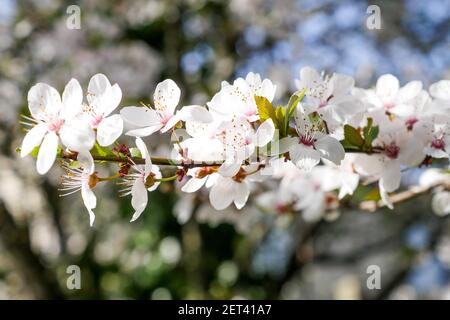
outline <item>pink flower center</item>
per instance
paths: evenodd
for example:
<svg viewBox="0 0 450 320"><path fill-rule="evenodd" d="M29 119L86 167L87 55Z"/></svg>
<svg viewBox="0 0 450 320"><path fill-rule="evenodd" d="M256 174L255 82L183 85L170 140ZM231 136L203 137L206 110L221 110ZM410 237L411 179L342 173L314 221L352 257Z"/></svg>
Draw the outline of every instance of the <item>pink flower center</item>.
<svg viewBox="0 0 450 320"><path fill-rule="evenodd" d="M398 156L400 149L393 141L391 144L385 146L385 153L388 157L392 159L396 159Z"/></svg>
<svg viewBox="0 0 450 320"><path fill-rule="evenodd" d="M395 104L391 102L388 102L384 103L384 108L388 110L389 110L395 107Z"/></svg>
<svg viewBox="0 0 450 320"><path fill-rule="evenodd" d="M161 118L161 124L165 126L169 121L172 117L173 116L169 116Z"/></svg>
<svg viewBox="0 0 450 320"><path fill-rule="evenodd" d="M443 139L443 138L439 138L434 139L431 143L431 145L433 148L443 150L445 147L445 143Z"/></svg>
<svg viewBox="0 0 450 320"><path fill-rule="evenodd" d="M62 119L58 119L52 122L48 125L48 130L54 132L58 132L61 128L64 123L64 120Z"/></svg>
<svg viewBox="0 0 450 320"><path fill-rule="evenodd" d="M249 117L255 115L256 115L256 110L247 110L245 113L246 116Z"/></svg>
<svg viewBox="0 0 450 320"><path fill-rule="evenodd" d="M98 115L96 116L92 119L91 123L94 128L97 128L99 124L100 124L103 119L103 116L102 115Z"/></svg>
<svg viewBox="0 0 450 320"><path fill-rule="evenodd" d="M414 117L413 118L409 118L405 123L408 129L408 130L412 130L414 125L414 124L418 122L418 119Z"/></svg>
<svg viewBox="0 0 450 320"><path fill-rule="evenodd" d="M299 138L299 142L304 145L307 146L314 146L315 140L312 136L304 135L300 135Z"/></svg>

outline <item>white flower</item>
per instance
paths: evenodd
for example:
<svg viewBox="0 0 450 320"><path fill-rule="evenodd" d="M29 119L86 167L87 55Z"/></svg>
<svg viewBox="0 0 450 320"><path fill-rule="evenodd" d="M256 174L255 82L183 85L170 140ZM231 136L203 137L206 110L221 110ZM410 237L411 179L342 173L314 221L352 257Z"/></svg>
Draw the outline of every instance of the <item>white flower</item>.
<svg viewBox="0 0 450 320"><path fill-rule="evenodd" d="M441 122L434 117L432 117L422 121L414 127L414 131L415 135L422 139L425 146L423 152L428 155L434 158L450 158L450 121L445 122Z"/></svg>
<svg viewBox="0 0 450 320"><path fill-rule="evenodd" d="M381 76L377 81L375 90L367 90L367 100L372 106L372 108L378 109L382 109L392 114L403 118L407 118L415 114L416 107L417 102L416 99L423 99L420 95L422 92L422 83L419 81L411 81L401 88L398 79L394 76L390 74L386 74Z"/></svg>
<svg viewBox="0 0 450 320"><path fill-rule="evenodd" d="M32 118L25 118L31 122L32 128L26 135L23 141L21 149L21 157L25 157L36 147L40 145L37 161L37 170L39 174L45 174L51 167L56 159L59 139L68 148L73 151L87 151L91 149L95 142L95 137L88 123L82 119L77 117L81 110L82 104L82 90L77 80L71 79L66 86L62 96L62 100L56 89L44 83L38 83L31 88L28 93L28 102L29 108Z"/></svg>
<svg viewBox="0 0 450 320"><path fill-rule="evenodd" d="M299 137L287 137L280 140L280 151L281 153L289 151L289 155L294 164L302 170L309 171L319 163L321 158L329 160L338 166L343 159L344 159L345 151L339 141L323 132L323 130L319 128L317 124L312 122L306 114L298 107L296 118L296 128Z"/></svg>
<svg viewBox="0 0 450 320"><path fill-rule="evenodd" d="M359 154L355 156L355 167L357 171L362 174L379 178L379 186L382 199L391 210L393 206L388 197L388 193L398 189L401 181L401 166L414 167L421 163L425 157L422 151L423 147L422 143L411 133L406 131L401 131L396 133L382 134L375 140L374 144L382 149L381 154L365 155Z"/></svg>
<svg viewBox="0 0 450 320"><path fill-rule="evenodd" d="M321 75L314 69L310 67L305 67L300 70L300 79L296 81L296 85L299 90L306 90L306 96L309 100L304 104L305 112L308 114L312 112L317 112L327 123L331 128L339 124L347 122L351 117L365 110L364 105L355 97L350 94L354 84L354 80L349 76L338 74L333 74L332 77Z"/></svg>
<svg viewBox="0 0 450 320"><path fill-rule="evenodd" d="M62 184L63 187L59 190L67 192L61 196L69 195L79 191L81 191L81 195L85 206L88 211L90 220L90 226L94 224L95 216L93 210L96 206L96 197L92 190L95 187L99 180L94 171L94 160L89 152L80 152L77 156L77 161L81 166L81 168L71 168L67 162L64 166L66 173L63 177Z"/></svg>
<svg viewBox="0 0 450 320"><path fill-rule="evenodd" d="M224 176L231 177L237 174L244 160L250 158L254 153L257 147L264 147L274 138L275 128L272 119L268 119L261 124L256 131L255 131L250 123L246 118L240 117L234 117L216 137L222 142L223 148L223 158L224 162L219 169L219 173Z"/></svg>
<svg viewBox="0 0 450 320"><path fill-rule="evenodd" d="M162 177L159 167L155 165L152 165L151 159L147 147L141 138L136 138L136 145L145 161L145 165L133 165L131 169L136 172L126 175L122 184L126 187L122 191L122 196L132 195L131 204L135 211L130 222L136 221L147 206L148 198L147 191L150 192L156 190L160 183L158 180Z"/></svg>
<svg viewBox="0 0 450 320"><path fill-rule="evenodd" d="M88 118L92 128L96 130L98 143L102 146L108 146L115 142L120 136L123 130L123 121L120 115L117 114L109 116L118 106L122 97L122 93L118 84L111 85L107 77L103 74L95 74L90 80L88 88L87 97L88 105L84 105L84 113Z"/></svg>
<svg viewBox="0 0 450 320"><path fill-rule="evenodd" d="M203 122L211 122L211 117L206 108L196 105L184 107L175 113L175 110L179 102L181 93L180 89L173 80L167 79L157 85L153 96L154 102L154 109L143 107L137 107L133 106L122 108L121 113L124 120L137 128L127 132L127 135L143 137L148 136L160 130L163 133L168 131L174 127L180 120L185 121L193 119Z"/></svg>
<svg viewBox="0 0 450 320"><path fill-rule="evenodd" d="M252 170L247 171L241 168L239 175L232 177L225 177L221 175L217 175L213 184L210 191L209 198L211 205L217 210L222 210L228 207L233 202L238 210L244 207L247 201L250 194L250 186L251 176L247 177L246 178L246 174Z"/></svg>
<svg viewBox="0 0 450 320"><path fill-rule="evenodd" d="M264 97L271 101L273 100L275 94L276 86L268 79L261 80L259 74L249 73L245 79L239 78L234 81L232 85L224 81L221 90L207 104L213 114L228 120L235 116L244 117L249 121L252 122L259 120L258 109L254 98L255 95Z"/></svg>
<svg viewBox="0 0 450 320"><path fill-rule="evenodd" d="M332 179L331 183L337 184L337 188L339 188L338 198L343 199L347 195L352 195L354 191L357 187L359 183L359 174L356 173L354 167L355 155L347 153L345 157L341 163L341 165L337 166L333 163L326 160L323 162L330 168L331 172L323 175L324 181Z"/></svg>

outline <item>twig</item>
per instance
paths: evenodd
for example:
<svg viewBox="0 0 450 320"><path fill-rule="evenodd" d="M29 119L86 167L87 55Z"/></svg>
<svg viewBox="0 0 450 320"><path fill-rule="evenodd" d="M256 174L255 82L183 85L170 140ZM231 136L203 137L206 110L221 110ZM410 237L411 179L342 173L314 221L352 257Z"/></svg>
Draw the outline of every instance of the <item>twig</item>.
<svg viewBox="0 0 450 320"><path fill-rule="evenodd" d="M434 189L438 187L442 187L447 190L450 190L450 178L445 181L440 181L433 184L428 185L424 186L414 186L407 190L391 195L390 194L390 199L393 204L400 203L415 197L429 192ZM370 211L374 211L387 205L383 201L379 200L380 201L367 201L361 202L358 206L358 208L363 210Z"/></svg>

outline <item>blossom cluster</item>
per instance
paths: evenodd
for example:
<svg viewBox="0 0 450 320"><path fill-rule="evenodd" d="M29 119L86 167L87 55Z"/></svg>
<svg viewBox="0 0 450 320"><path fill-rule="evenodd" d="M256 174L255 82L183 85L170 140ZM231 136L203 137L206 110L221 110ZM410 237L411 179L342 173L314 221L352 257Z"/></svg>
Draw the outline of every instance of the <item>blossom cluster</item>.
<svg viewBox="0 0 450 320"><path fill-rule="evenodd" d="M319 220L325 212L337 210L341 204L349 204L349 199L361 185L374 186L369 195L392 209L391 194L401 187L402 173L412 168L433 166L433 183L445 186L432 202L436 210L444 214L450 211L449 177L447 168L450 152L450 80L443 80L431 85L427 92L420 81L413 81L401 86L397 78L389 74L379 77L374 88L367 89L357 88L352 77L340 74L324 75L309 67L304 67L295 83L297 90L285 105L275 106L276 86L272 81L251 73L230 83L224 81L220 89L205 106L189 105L178 108L182 92L175 82L169 79L158 84L153 95L153 104L120 107L123 94L118 84L112 85L104 74L96 74L90 79L85 100L79 82L71 78L61 96L56 89L44 83L35 84L28 92L28 105L31 116L24 116L27 133L19 150L22 157L32 154L37 157L36 166L39 174L47 173L59 157L65 172L61 189L65 195L80 191L92 225L95 219L96 197L93 190L100 182L120 180L123 196L131 195L132 221L137 220L147 206L148 193L158 188L161 183L178 180L184 193L209 191L209 202L218 211L233 205L238 209L245 207L251 192L258 193L256 203L275 212L301 212L306 220ZM143 138L156 134L170 134L173 150L170 158L153 158ZM118 163L117 171L113 176L100 177L95 166L106 162ZM164 178L159 166L169 166L175 169L175 174ZM133 147L118 141L122 135L134 138Z"/></svg>

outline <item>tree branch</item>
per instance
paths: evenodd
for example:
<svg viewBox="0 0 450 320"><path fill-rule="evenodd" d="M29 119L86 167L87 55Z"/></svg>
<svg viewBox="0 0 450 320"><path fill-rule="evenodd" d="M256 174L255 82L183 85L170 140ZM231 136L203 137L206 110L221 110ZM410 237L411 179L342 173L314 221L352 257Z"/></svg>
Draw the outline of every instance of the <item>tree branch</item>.
<svg viewBox="0 0 450 320"><path fill-rule="evenodd" d="M438 187L442 187L446 190L450 190L450 178L445 181L440 181L433 184L428 185L424 186L414 186L407 190L391 195L390 198L392 204L397 204L429 192ZM380 208L386 207L386 205L383 201L379 200L380 201L367 201L361 202L358 206L358 208L364 210L372 212Z"/></svg>

